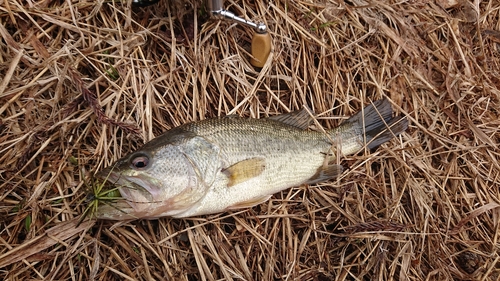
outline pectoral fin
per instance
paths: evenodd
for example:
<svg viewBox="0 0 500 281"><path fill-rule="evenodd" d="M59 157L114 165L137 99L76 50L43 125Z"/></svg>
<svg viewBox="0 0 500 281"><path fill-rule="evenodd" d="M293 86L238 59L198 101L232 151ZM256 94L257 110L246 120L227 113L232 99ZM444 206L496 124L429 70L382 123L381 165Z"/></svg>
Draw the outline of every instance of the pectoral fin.
<svg viewBox="0 0 500 281"><path fill-rule="evenodd" d="M253 158L241 161L221 171L228 177L229 181L227 186L230 187L246 181L259 175L265 170L265 159L260 157L256 157L258 158Z"/></svg>
<svg viewBox="0 0 500 281"><path fill-rule="evenodd" d="M318 168L318 169L315 175L305 182L307 184L312 184L324 181L338 177L343 171L343 167L341 165L329 164Z"/></svg>
<svg viewBox="0 0 500 281"><path fill-rule="evenodd" d="M273 195L266 195L264 196L256 197L246 201L240 202L227 208L227 210L232 210L245 208L249 208L260 204L265 202L269 200L269 198Z"/></svg>

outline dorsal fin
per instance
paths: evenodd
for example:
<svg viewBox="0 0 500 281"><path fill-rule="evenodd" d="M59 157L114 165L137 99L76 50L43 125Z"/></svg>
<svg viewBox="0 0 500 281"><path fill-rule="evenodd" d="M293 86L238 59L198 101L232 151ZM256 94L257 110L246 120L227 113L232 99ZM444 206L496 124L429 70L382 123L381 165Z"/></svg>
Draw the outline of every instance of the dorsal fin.
<svg viewBox="0 0 500 281"><path fill-rule="evenodd" d="M268 119L283 123L303 130L307 129L312 123L314 119L314 112L306 106L300 110L292 112L274 116L269 117ZM309 112L312 112L312 117L311 115Z"/></svg>

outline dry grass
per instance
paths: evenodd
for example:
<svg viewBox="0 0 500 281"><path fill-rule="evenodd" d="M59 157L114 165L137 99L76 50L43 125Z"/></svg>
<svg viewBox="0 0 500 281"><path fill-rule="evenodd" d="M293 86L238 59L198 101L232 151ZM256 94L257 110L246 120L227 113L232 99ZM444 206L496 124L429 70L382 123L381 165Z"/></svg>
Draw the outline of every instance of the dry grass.
<svg viewBox="0 0 500 281"><path fill-rule="evenodd" d="M274 52L261 72L255 71L247 61L251 31L229 22L208 21L199 1L165 1L148 8L133 8L118 1L35 1L3 0L0 7L0 280L423 280L496 280L500 279L499 230L500 211L499 120L500 96L500 1L464 1L457 0L416 1L271 1L267 4L246 0L226 1L226 7L249 18L266 22L272 31ZM268 202L247 210L183 220L170 218L115 224L109 221L85 222L76 227L86 192L80 170L87 176L169 128L191 121L234 113L258 118L298 109L305 104L322 114L321 124L329 128L367 103L388 96L397 110L412 121L407 133L379 148L376 152L343 159L342 164L350 169L338 180L316 186L301 186L278 193Z"/></svg>

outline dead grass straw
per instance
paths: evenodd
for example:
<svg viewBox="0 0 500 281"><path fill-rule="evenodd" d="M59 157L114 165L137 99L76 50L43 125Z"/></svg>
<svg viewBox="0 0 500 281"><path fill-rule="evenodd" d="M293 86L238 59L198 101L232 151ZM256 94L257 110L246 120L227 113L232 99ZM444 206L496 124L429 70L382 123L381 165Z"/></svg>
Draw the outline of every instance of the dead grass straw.
<svg viewBox="0 0 500 281"><path fill-rule="evenodd" d="M273 38L273 55L260 73L249 65L250 30L232 23L208 20L203 4L197 1L164 1L147 8L132 8L129 1L32 1L4 0L0 6L0 280L493 280L500 279L499 247L500 189L499 111L500 105L500 3L496 1L322 1L225 1L227 9L268 25ZM234 113L251 117L265 117L308 106L320 114L320 124L331 128L372 100L389 97L398 113L405 114L412 124L407 132L374 152L346 158L340 163L349 168L338 181L286 190L253 209L183 220L167 218L129 223L91 222L75 227L84 206L79 204L86 194L80 170L86 177L169 128L191 121Z"/></svg>

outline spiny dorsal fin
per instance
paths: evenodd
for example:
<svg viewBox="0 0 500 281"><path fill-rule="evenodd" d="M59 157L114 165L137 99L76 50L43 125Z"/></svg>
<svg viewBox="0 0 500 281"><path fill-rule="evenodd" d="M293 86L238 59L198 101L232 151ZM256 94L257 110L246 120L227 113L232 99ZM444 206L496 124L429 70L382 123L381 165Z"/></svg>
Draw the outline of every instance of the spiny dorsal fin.
<svg viewBox="0 0 500 281"><path fill-rule="evenodd" d="M269 117L268 119L276 121L304 130L308 128L312 123L314 119L314 112L307 107L305 105L304 108L300 110L274 116ZM309 113L310 111L313 116Z"/></svg>
<svg viewBox="0 0 500 281"><path fill-rule="evenodd" d="M227 186L230 187L246 181L259 175L265 170L266 163L264 158L260 157L255 157L257 158L252 158L238 162L227 168L221 171L228 177L229 181Z"/></svg>

